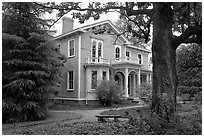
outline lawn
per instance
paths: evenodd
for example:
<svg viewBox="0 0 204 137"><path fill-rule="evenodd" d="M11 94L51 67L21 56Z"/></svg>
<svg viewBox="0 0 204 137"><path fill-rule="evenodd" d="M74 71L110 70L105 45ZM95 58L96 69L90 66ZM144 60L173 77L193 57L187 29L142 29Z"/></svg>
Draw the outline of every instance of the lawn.
<svg viewBox="0 0 204 137"><path fill-rule="evenodd" d="M110 121L106 123L96 122L70 122L66 120L62 121L54 121L54 122L37 125L18 127L20 126L16 126L12 128L4 128L4 124L3 127L3 134L12 135L30 134L31 135L117 135L115 134L122 135L132 135L165 134L173 135L178 134L190 135L192 134L196 135L200 135L202 131L201 115L197 113L189 113L193 111L196 112L194 107L193 104L181 104L179 107L179 113L184 112L188 115L181 115L180 119L181 123L175 127L171 127L171 126L168 128L160 127L158 123L155 123L156 119L152 119L155 128L156 126L156 131L155 131L148 125L148 121L140 120L136 120L134 124L130 123L130 120L123 121L117 122ZM112 107L109 111L105 111L100 114L119 114L123 116L126 116L127 112L135 118L137 117L148 109L149 108L129 109L116 110Z"/></svg>

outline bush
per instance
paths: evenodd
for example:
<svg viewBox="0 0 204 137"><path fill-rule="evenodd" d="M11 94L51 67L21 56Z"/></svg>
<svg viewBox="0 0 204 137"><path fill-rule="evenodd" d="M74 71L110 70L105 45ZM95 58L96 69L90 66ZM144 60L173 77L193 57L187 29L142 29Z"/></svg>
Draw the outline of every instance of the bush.
<svg viewBox="0 0 204 137"><path fill-rule="evenodd" d="M138 134L143 134L148 135L146 134L157 135L195 135L200 134L202 133L202 129L201 122L198 117L191 117L190 119L184 118L178 115L175 115L175 117L168 120L155 113L152 113L150 109L146 109L148 110L143 111L142 110L136 118L132 117L129 118L129 124L133 125L134 127L138 127L137 130Z"/></svg>
<svg viewBox="0 0 204 137"><path fill-rule="evenodd" d="M110 106L114 103L116 104L121 103L122 99L121 97L122 93L121 89L120 89L119 85L118 85L113 81L102 81L97 87L96 91L97 93L97 98L99 102L102 106Z"/></svg>
<svg viewBox="0 0 204 137"><path fill-rule="evenodd" d="M177 89L178 95L182 96L180 95L184 94L188 94L191 96L189 97L194 97L196 94L201 92L202 91L202 87L197 87L193 86L191 87L183 86L179 86Z"/></svg>
<svg viewBox="0 0 204 137"><path fill-rule="evenodd" d="M147 83L143 84L142 84L140 89L138 93L140 94L138 95L142 98L146 98L145 99L144 101L151 102L151 100L152 94L151 96L152 89L152 85L150 84L145 84Z"/></svg>

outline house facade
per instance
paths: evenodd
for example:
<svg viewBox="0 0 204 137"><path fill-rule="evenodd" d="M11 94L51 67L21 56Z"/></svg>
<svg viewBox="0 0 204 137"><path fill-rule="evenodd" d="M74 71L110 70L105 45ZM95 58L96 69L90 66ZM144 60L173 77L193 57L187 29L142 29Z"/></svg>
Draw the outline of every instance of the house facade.
<svg viewBox="0 0 204 137"><path fill-rule="evenodd" d="M92 32L98 27L106 27L110 28L113 33L117 34L121 34L114 25L113 25L111 21L107 20L89 25L79 28L73 30L73 20L67 17L63 17L63 27L62 34L53 39L58 43L60 47L60 51L67 57L67 61L63 68L62 75L63 81L62 79L61 86L62 90L55 99L60 100L85 101L86 103L91 100L96 100L96 88L98 83L103 80L113 80L117 82L120 86L124 93L124 97L137 97L139 87L143 84L151 84L152 78L152 70L150 64L150 52L149 50L132 45L123 35L116 37L116 35L102 34L96 34Z"/></svg>

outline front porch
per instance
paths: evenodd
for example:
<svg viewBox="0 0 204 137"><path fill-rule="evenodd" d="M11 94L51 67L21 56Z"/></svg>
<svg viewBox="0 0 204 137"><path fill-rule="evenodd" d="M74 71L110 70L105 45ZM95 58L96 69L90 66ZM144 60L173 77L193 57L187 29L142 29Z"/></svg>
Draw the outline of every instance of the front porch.
<svg viewBox="0 0 204 137"><path fill-rule="evenodd" d="M113 69L113 78L119 85L124 93L124 97L128 98L132 98L139 97L139 93L141 86L146 84L147 85L151 84L152 79L151 78L151 72L146 72L142 70L139 68L122 68L118 69Z"/></svg>

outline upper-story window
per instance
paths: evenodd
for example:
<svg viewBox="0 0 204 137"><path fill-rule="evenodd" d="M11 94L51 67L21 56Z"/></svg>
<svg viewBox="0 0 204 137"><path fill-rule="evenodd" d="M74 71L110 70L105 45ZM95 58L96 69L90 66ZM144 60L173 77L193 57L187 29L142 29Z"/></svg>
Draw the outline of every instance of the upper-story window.
<svg viewBox="0 0 204 137"><path fill-rule="evenodd" d="M116 60L120 60L119 59L121 56L121 47L116 45L115 50L115 56Z"/></svg>
<svg viewBox="0 0 204 137"><path fill-rule="evenodd" d="M142 64L142 54L138 54L138 63L141 64Z"/></svg>
<svg viewBox="0 0 204 137"><path fill-rule="evenodd" d="M94 62L98 61L98 58L103 57L103 41L95 39L92 39L92 45L91 43L92 47L91 54L93 55L91 55L93 59L92 61Z"/></svg>
<svg viewBox="0 0 204 137"><path fill-rule="evenodd" d="M126 51L126 54L127 60L130 60L130 51Z"/></svg>
<svg viewBox="0 0 204 137"><path fill-rule="evenodd" d="M75 56L75 40L73 39L71 40L69 40L68 43L68 57L72 57Z"/></svg>

